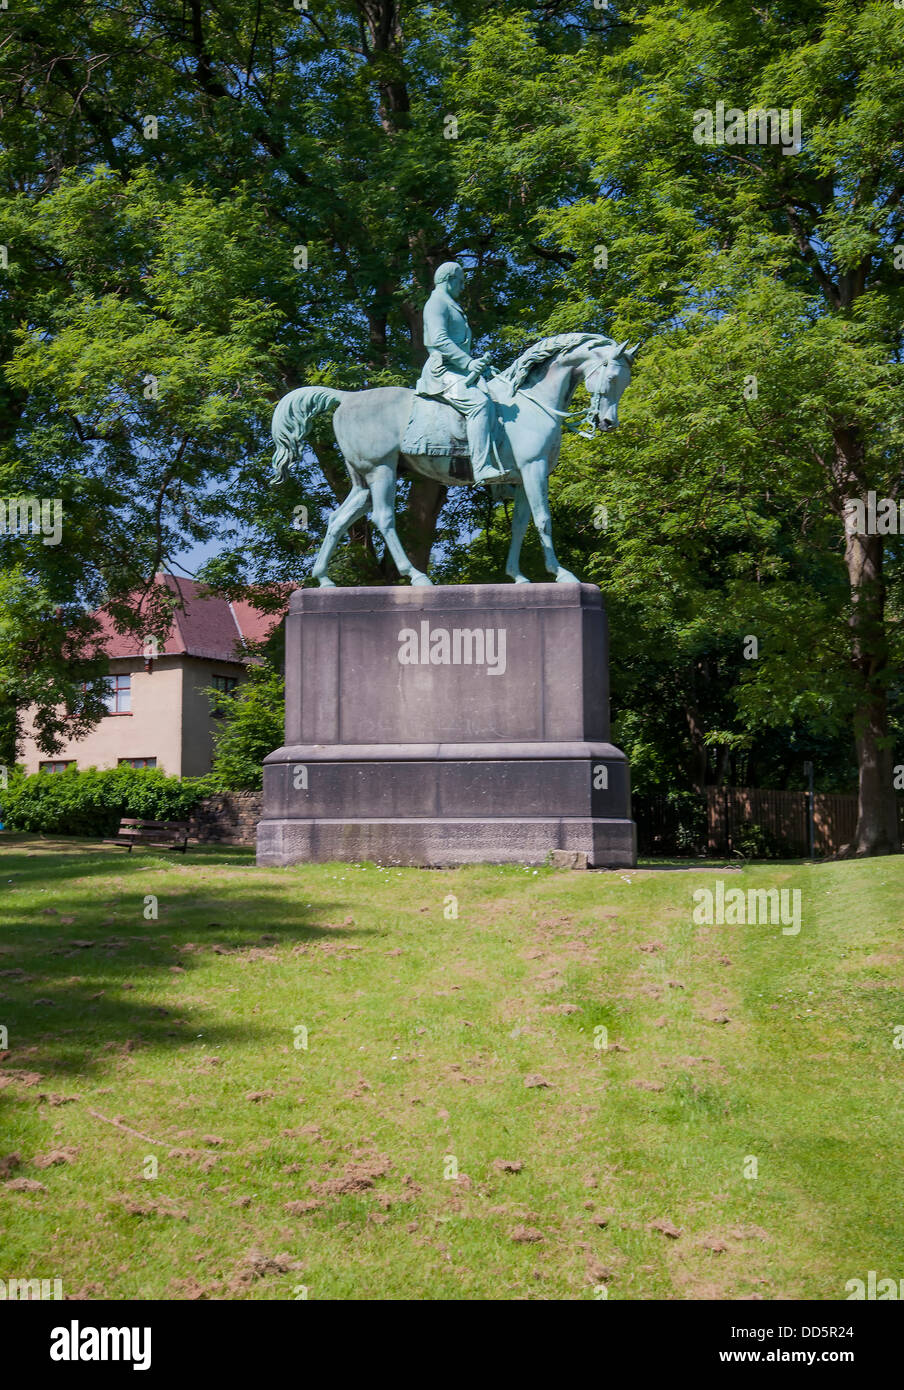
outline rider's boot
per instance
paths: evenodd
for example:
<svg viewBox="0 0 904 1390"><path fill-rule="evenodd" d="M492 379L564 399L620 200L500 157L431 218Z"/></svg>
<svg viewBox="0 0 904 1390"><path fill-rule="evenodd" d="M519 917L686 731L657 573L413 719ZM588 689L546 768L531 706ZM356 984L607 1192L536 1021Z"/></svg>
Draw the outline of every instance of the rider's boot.
<svg viewBox="0 0 904 1390"><path fill-rule="evenodd" d="M496 462L492 448L491 433L486 418L481 414L475 414L467 418L467 430L473 475L475 483L491 483L501 481L505 476L505 470Z"/></svg>

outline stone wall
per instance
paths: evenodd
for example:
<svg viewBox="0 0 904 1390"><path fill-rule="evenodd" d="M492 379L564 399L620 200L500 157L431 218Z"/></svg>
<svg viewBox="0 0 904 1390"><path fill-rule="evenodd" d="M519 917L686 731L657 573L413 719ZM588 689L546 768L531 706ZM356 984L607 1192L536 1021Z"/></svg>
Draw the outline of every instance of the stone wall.
<svg viewBox="0 0 904 1390"><path fill-rule="evenodd" d="M204 800L195 809L190 818L190 840L201 843L217 842L254 846L256 838L256 828L261 815L262 794L258 792L243 791L218 794Z"/></svg>

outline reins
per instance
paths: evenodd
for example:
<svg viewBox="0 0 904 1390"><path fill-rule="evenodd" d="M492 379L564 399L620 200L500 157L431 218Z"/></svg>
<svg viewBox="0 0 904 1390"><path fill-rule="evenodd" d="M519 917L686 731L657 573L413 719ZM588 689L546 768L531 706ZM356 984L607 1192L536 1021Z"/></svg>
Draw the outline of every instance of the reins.
<svg viewBox="0 0 904 1390"><path fill-rule="evenodd" d="M571 418L582 414L581 410L562 411L555 407L549 406L534 396L529 388L522 388L517 394L525 396L551 418L555 420L562 420L562 427L585 439L593 439L598 428L597 421L601 402L604 393L600 390L592 392L591 406L584 414L582 423L586 428L582 431ZM609 363L600 363L590 377L603 369Z"/></svg>

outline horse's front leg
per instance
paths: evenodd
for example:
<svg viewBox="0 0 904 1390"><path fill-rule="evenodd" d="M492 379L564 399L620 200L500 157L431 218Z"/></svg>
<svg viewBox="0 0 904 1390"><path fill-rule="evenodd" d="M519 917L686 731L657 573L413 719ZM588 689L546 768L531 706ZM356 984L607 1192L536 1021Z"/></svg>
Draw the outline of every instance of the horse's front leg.
<svg viewBox="0 0 904 1390"><path fill-rule="evenodd" d="M511 542L506 565L506 573L517 583L526 583L530 582L520 569L520 559L522 544L526 530L531 518L531 508L523 485L516 488L512 517L511 534Z"/></svg>
<svg viewBox="0 0 904 1390"><path fill-rule="evenodd" d="M552 541L551 517L548 498L548 474L546 460L541 457L521 467L522 483L542 548L547 571L555 577L556 582L580 583L575 575L560 565L556 556Z"/></svg>

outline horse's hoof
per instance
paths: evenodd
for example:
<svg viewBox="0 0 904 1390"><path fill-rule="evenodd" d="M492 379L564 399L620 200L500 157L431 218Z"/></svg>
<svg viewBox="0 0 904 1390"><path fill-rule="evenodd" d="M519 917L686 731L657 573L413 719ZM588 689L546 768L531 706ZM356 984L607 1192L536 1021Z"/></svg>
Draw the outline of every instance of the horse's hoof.
<svg viewBox="0 0 904 1390"><path fill-rule="evenodd" d="M510 576L516 584L528 584L531 582L527 577L522 574L518 574L513 576Z"/></svg>
<svg viewBox="0 0 904 1390"><path fill-rule="evenodd" d="M411 585L414 587L433 587L433 583L427 575L422 573L418 573L411 576Z"/></svg>
<svg viewBox="0 0 904 1390"><path fill-rule="evenodd" d="M318 579L318 583L320 587L336 587L334 582L326 576L323 576Z"/></svg>
<svg viewBox="0 0 904 1390"><path fill-rule="evenodd" d="M564 569L560 569L556 574L555 578L555 582L560 583L581 583L573 573Z"/></svg>

